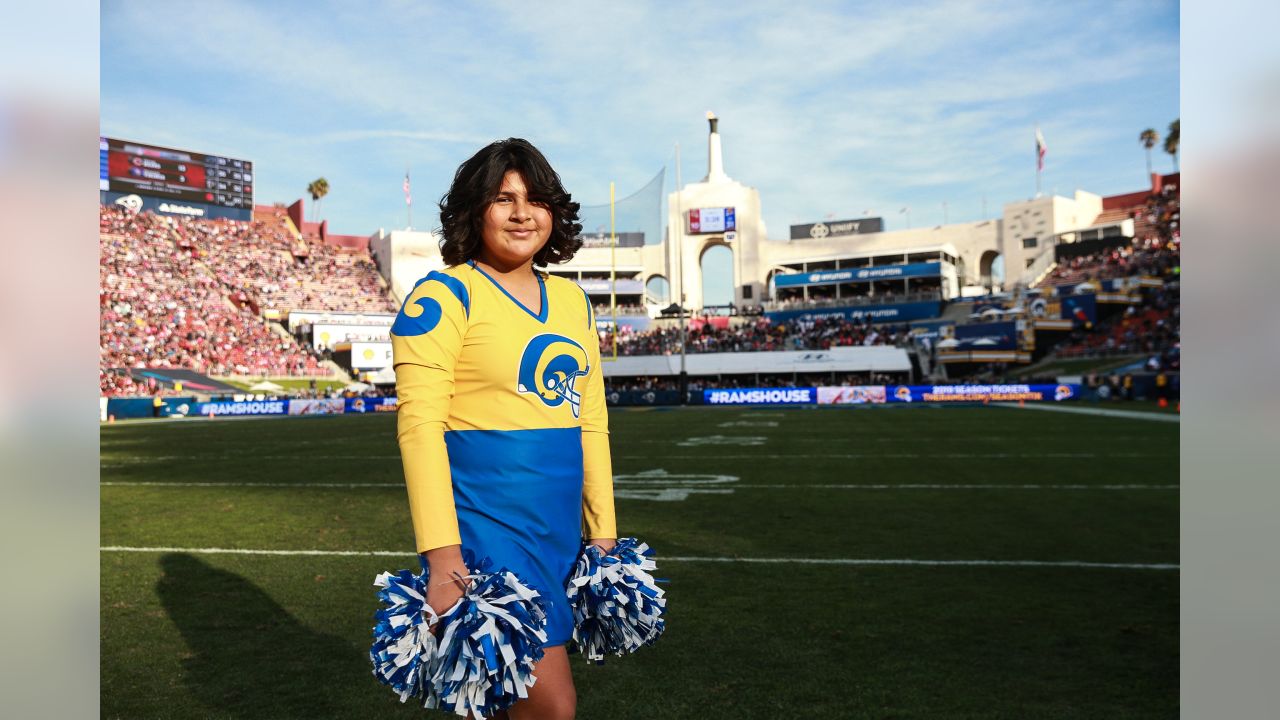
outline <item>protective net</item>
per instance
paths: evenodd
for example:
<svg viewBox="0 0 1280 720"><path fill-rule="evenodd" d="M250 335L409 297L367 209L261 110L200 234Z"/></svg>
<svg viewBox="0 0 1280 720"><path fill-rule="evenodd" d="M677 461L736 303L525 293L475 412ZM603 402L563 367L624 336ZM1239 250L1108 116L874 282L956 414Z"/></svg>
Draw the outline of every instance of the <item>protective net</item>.
<svg viewBox="0 0 1280 720"><path fill-rule="evenodd" d="M630 195L615 198L614 209L618 247L633 247L661 242L664 230L664 222L662 211L665 171L665 166L644 186ZM608 247L610 243L610 205L606 203L601 205L583 205L579 211L584 247Z"/></svg>

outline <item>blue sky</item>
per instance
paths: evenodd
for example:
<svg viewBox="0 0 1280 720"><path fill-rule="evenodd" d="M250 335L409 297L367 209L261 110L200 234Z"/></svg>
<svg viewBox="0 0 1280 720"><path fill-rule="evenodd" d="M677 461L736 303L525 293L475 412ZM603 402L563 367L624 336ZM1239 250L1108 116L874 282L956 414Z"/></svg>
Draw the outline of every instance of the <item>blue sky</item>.
<svg viewBox="0 0 1280 720"><path fill-rule="evenodd" d="M112 0L101 9L101 127L104 135L250 159L257 163L257 202L294 201L318 175L332 185L323 210L334 232L358 234L405 226L402 175L412 165L416 228L437 226L435 205L460 162L492 139L522 135L544 150L577 200L588 205L607 202L610 180L624 196L667 167L667 191L674 184L674 144L680 143L686 183L705 175L706 110L720 115L727 174L760 190L769 237L787 238L789 224L861 216L866 209L884 217L888 230L906 227L900 208L910 207L912 226L932 225L951 222L998 216L1004 203L1035 194L1034 127L1039 123L1048 145L1043 190L1070 195L1077 187L1107 195L1142 188L1146 162L1137 135L1149 126L1162 134L1179 112L1179 22L1177 2L1075 2L713 3L513 3L137 2ZM1172 171L1170 156L1156 152L1155 169Z"/></svg>

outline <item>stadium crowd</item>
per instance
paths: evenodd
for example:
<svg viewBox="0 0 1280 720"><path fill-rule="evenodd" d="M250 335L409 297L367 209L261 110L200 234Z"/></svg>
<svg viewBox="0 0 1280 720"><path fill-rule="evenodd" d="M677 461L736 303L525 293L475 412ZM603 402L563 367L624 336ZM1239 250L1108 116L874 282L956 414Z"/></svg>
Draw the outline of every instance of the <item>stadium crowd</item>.
<svg viewBox="0 0 1280 720"><path fill-rule="evenodd" d="M1132 212L1135 222L1135 238L1131 243L1118 247L1071 258L1063 258L1040 285L1068 285L1086 281L1143 275L1162 277L1175 274L1180 266L1180 196L1176 185L1170 184L1147 197L1143 205Z"/></svg>
<svg viewBox="0 0 1280 720"><path fill-rule="evenodd" d="M102 207L100 213L100 388L104 396L163 393L160 389L140 385L127 374L110 371L119 368L186 368L214 375L326 376L333 372L321 366L321 358L287 335L273 331L257 310L290 297L285 288L307 287L308 273L320 278L333 269L335 281L301 296L321 303L317 309L395 311L390 300L375 283L371 286L361 262L339 261L335 252L313 244L311 265L293 263L288 238L267 234L260 224L169 218L146 213L134 214L124 208ZM321 265L315 265L316 258L326 258ZM273 297L277 285L282 294Z"/></svg>
<svg viewBox="0 0 1280 720"><path fill-rule="evenodd" d="M636 303L624 303L620 302L616 304L617 314L621 316L643 316L647 315L647 310L644 305ZM610 316L611 312L610 304L606 303L593 303L594 314L598 317Z"/></svg>
<svg viewBox="0 0 1280 720"><path fill-rule="evenodd" d="M1061 260L1040 285L1071 285L1087 281L1136 276L1166 276L1180 265L1180 246L1176 242L1157 239L1148 239L1119 247Z"/></svg>
<svg viewBox="0 0 1280 720"><path fill-rule="evenodd" d="M857 385L891 385L907 383L910 373L876 373L812 373L750 374L715 376L692 376L688 378L688 389L692 391L729 388L782 388ZM679 378L672 376L605 377L606 392L640 391L679 391Z"/></svg>
<svg viewBox="0 0 1280 720"><path fill-rule="evenodd" d="M381 283L376 267L366 253L352 252L318 242L306 244L294 238L284 225L285 220L245 222L180 218L173 227L178 246L207 264L224 287L246 293L251 304L263 309L393 313L398 310Z"/></svg>
<svg viewBox="0 0 1280 720"><path fill-rule="evenodd" d="M688 331L685 346L686 353L746 352L829 349L835 346L876 345L895 345L905 341L909 330L907 326L874 326L867 322L849 321L839 317L821 318L798 318L779 323L761 317L754 322L731 327L720 327L707 323ZM622 325L617 334L618 354L627 356L648 355L672 355L680 353L680 329L672 326L636 331ZM601 331L600 336L601 352L612 353L614 339L612 331Z"/></svg>
<svg viewBox="0 0 1280 720"><path fill-rule="evenodd" d="M125 377L104 371L113 368L187 368L213 374L258 374L291 375L322 374L315 358L307 354L295 341L272 332L259 317L227 300L227 289L206 266L175 247L167 220L150 214L132 215L122 209L103 208L100 218L100 364L103 394L135 393L138 389Z"/></svg>
<svg viewBox="0 0 1280 720"><path fill-rule="evenodd" d="M1116 355L1141 354L1155 359L1154 369L1177 369L1179 364L1180 346L1180 292L1177 285L1146 291L1142 304L1130 306L1117 316L1100 322L1095 328L1074 330L1069 339L1055 349L1056 356L1062 358L1111 356Z"/></svg>

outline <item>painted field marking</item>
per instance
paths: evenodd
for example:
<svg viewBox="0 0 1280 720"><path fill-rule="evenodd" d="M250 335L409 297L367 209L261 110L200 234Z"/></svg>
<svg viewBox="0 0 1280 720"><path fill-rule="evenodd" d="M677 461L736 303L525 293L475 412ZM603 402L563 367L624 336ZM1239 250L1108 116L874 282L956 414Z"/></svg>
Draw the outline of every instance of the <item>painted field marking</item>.
<svg viewBox="0 0 1280 720"><path fill-rule="evenodd" d="M616 474L612 477L617 484L663 485L678 484L703 485L716 484L735 483L740 479L736 476L726 475L671 473L663 469L655 469L633 474Z"/></svg>
<svg viewBox="0 0 1280 720"><path fill-rule="evenodd" d="M614 494L616 498L665 502L684 501L692 494L705 495L709 494L722 495L733 494L734 489L720 487L708 488L707 485L721 485L737 482L738 477L729 475L683 474L672 474L663 469L656 469L633 474L614 475L615 489Z"/></svg>
<svg viewBox="0 0 1280 720"><path fill-rule="evenodd" d="M714 435L710 436L691 437L675 444L685 447L696 447L716 445L723 446L756 446L763 445L768 438L757 436L734 436Z"/></svg>
<svg viewBox="0 0 1280 720"><path fill-rule="evenodd" d="M775 428L779 426L778 422L769 420L753 421L755 420L738 420L736 421L729 421L717 424L717 427L725 428L742 427L754 427Z"/></svg>
<svg viewBox="0 0 1280 720"><path fill-rule="evenodd" d="M995 452L991 453L957 452L931 453L832 453L812 452L812 453L729 455L700 454L694 455L677 455L663 454L663 459L721 459L744 460L771 459L815 459L825 458L848 459L1082 459L1118 459L1169 458L1171 453L1118 452L1113 453L1071 452L1012 453ZM226 453L217 455L157 455L153 456L105 459L99 463L102 468L126 467L166 462L209 462L227 460L259 461L264 460L302 461L307 460L401 460L401 455L328 455L316 454L294 455L251 455ZM651 461L653 454L636 455L614 454L613 458ZM617 447L629 444L620 442Z"/></svg>
<svg viewBox="0 0 1280 720"><path fill-rule="evenodd" d="M902 484L898 485L886 484L812 484L796 485L774 484L737 484L734 488L767 489L840 489L863 490L932 489L981 490L994 489L1077 490L1178 490L1180 485L1154 485L1132 484L1108 485L1058 484Z"/></svg>
<svg viewBox="0 0 1280 720"><path fill-rule="evenodd" d="M614 481L624 489L615 489L615 496L633 499L657 499L643 495L651 490L681 490L689 493L730 494L735 489L780 489L795 490L818 489L879 490L976 490L1002 490L1007 489L1030 490L1179 490L1180 484L1121 484L1099 485L1071 484L762 484L736 483L730 488L707 488L711 480L685 480L673 479L656 487L650 486L646 489L630 489L626 487L639 481L617 479L637 476L617 475ZM404 482L382 483L289 483L255 482L174 482L152 481L102 481L100 486L139 487L248 487L314 489L406 488ZM701 476L731 478L733 476ZM700 476L671 476L675 478ZM732 479L715 482L733 482Z"/></svg>
<svg viewBox="0 0 1280 720"><path fill-rule="evenodd" d="M1180 423L1180 414L1121 410L1102 408L1089 408L1062 406L1054 404L1040 404L1030 403L1020 406L1015 403L991 403L997 406L1056 412L1096 416L1164 422Z"/></svg>
<svg viewBox="0 0 1280 720"><path fill-rule="evenodd" d="M1128 569L1179 570L1177 563L1115 563L1076 561L996 560L935 560L901 559L825 558L766 558L679 556L655 556L657 562L710 562L717 563L845 565L954 566L1064 567ZM285 556L383 557L414 557L415 553L408 551L369 550L365 551L321 550L280 550L260 549L102 546L99 552L172 553Z"/></svg>
<svg viewBox="0 0 1280 720"><path fill-rule="evenodd" d="M809 459L824 458L847 459L1051 459L1160 458L1176 457L1176 453L1084 453L1080 452L1044 453L884 453L786 453L765 454L753 452L749 454L716 455L712 454L676 455L663 453L663 459L699 460L708 459L753 461L763 459ZM653 455L614 455L613 457L622 459L643 460L651 459Z"/></svg>

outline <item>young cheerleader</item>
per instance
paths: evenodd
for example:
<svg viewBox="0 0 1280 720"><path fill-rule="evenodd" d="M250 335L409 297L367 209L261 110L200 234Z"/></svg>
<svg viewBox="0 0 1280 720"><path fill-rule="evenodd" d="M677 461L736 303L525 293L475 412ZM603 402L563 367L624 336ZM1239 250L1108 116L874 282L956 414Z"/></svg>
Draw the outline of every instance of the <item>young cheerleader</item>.
<svg viewBox="0 0 1280 720"><path fill-rule="evenodd" d="M462 164L441 204L443 270L429 273L413 289L390 330L398 398L398 433L417 548L429 566L428 605L441 615L463 595L464 582L449 579L468 575L463 550L513 571L547 602L545 654L534 668L535 684L507 711L514 720L573 718L577 701L565 647L575 625L565 590L584 539L610 552L617 541L605 397L595 319L588 295L574 282L542 272L535 267L568 261L580 246L577 207L542 153L525 140L513 138L488 145Z"/></svg>

